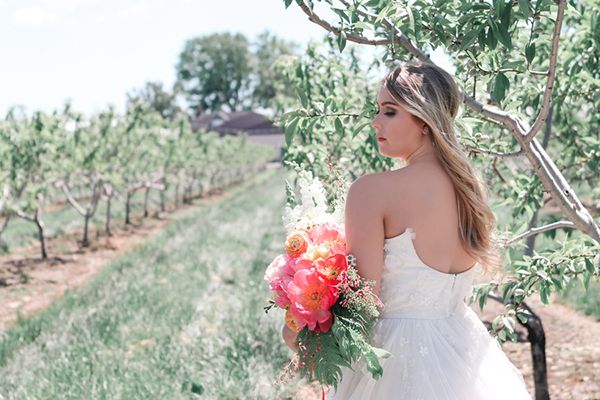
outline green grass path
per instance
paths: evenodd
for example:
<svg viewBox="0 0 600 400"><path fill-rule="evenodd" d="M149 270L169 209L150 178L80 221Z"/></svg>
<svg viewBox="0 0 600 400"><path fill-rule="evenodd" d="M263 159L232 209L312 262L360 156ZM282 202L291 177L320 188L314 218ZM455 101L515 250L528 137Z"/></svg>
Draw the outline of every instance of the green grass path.
<svg viewBox="0 0 600 400"><path fill-rule="evenodd" d="M294 397L294 387L274 383L282 366L290 354L279 338L282 314L275 312L266 315L262 309L270 294L262 278L265 267L280 250L284 237L281 214L284 203L284 171L268 170L242 186L228 190L223 198L203 201L143 246L113 261L84 288L70 293L34 318L20 321L16 327L0 334L0 399L190 399L194 398L227 399L266 399Z"/></svg>

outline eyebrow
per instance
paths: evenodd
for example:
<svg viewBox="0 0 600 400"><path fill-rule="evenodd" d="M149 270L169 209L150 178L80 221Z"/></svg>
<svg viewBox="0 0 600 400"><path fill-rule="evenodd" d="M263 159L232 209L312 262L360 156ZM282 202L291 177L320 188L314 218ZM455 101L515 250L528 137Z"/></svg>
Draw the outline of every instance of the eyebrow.
<svg viewBox="0 0 600 400"><path fill-rule="evenodd" d="M391 105L396 106L400 105L394 102L386 101L382 103L381 102L381 106Z"/></svg>

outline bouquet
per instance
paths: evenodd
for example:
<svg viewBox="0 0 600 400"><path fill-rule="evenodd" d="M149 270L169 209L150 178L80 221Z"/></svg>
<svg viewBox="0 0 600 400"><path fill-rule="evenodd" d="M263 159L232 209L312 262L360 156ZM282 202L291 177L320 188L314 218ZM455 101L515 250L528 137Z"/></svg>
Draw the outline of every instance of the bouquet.
<svg viewBox="0 0 600 400"><path fill-rule="evenodd" d="M311 381L317 380L320 384L337 386L342 374L341 366L352 368L352 363L364 357L367 369L376 380L384 373L378 359L388 357L390 353L369 344L370 332L383 306L372 290L374 282L362 279L357 272L355 257L348 253L343 225L340 221L343 202L339 202L334 212L330 214L324 189L319 180L306 171L301 171L298 181L301 197L299 202L288 184L288 204L284 215L287 237L284 247L286 253L278 255L266 269L265 276L274 297L266 311L275 306L285 310L285 323L292 330L298 333L297 345L299 350L286 369L292 375L294 370Z"/></svg>

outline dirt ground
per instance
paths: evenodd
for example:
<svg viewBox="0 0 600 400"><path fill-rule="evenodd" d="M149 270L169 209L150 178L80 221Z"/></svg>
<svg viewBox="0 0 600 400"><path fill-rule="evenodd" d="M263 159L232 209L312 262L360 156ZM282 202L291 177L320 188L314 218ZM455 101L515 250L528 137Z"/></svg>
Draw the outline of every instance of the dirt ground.
<svg viewBox="0 0 600 400"><path fill-rule="evenodd" d="M83 249L79 245L81 232L77 231L48 241L48 249L49 259L44 261L38 256L39 250L37 243L18 249L7 255L0 256L0 332L14 324L19 315L28 316L46 307L53 301L59 298L67 291L81 286L97 273L108 262L140 244L146 239L157 234L169 224L185 215L191 206L181 206L178 210L143 219L133 217L133 225L123 226L122 221L114 221L112 229L113 235L109 237L91 230L90 235L91 246ZM203 203L214 201L222 195L214 194L208 199L201 199Z"/></svg>
<svg viewBox="0 0 600 400"><path fill-rule="evenodd" d="M548 370L548 380L551 399L556 400L600 400L600 323L593 318L576 312L567 305L558 303L554 298L549 305L543 304L539 298L533 298L527 301L533 311L541 318L546 337L546 355ZM533 382L533 370L529 343L514 343L509 341L503 344L503 348L508 357L521 371L531 394L534 395ZM504 305L488 300L483 313L479 312L479 306L472 307L483 320L491 321L494 316L502 312ZM518 324L517 329L526 336L526 330Z"/></svg>

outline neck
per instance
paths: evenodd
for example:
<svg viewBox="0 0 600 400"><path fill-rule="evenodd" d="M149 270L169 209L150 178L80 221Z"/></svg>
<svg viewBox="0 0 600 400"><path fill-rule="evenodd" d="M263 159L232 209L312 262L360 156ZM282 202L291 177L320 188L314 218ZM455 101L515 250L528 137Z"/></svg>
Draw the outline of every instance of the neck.
<svg viewBox="0 0 600 400"><path fill-rule="evenodd" d="M426 161L428 162L432 160L437 160L437 157L431 141L426 139L424 139L422 144L409 155L406 159L407 165L410 165Z"/></svg>

